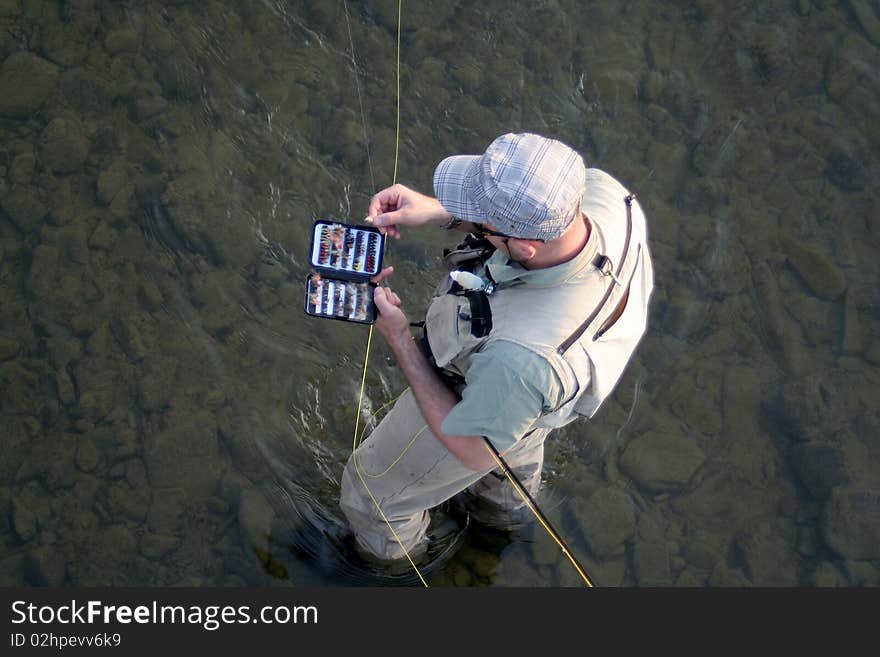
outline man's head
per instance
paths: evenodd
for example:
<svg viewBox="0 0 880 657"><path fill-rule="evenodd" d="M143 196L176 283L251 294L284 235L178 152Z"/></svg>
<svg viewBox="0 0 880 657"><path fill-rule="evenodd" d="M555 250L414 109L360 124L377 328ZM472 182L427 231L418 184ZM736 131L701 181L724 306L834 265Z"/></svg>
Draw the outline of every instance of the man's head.
<svg viewBox="0 0 880 657"><path fill-rule="evenodd" d="M434 194L447 211L463 220L491 226L494 230L516 238L549 241L560 237L579 213L578 208L584 191L586 170L582 157L575 151L561 142L529 133L509 133L496 138L482 155L454 156L442 160L434 172Z"/></svg>

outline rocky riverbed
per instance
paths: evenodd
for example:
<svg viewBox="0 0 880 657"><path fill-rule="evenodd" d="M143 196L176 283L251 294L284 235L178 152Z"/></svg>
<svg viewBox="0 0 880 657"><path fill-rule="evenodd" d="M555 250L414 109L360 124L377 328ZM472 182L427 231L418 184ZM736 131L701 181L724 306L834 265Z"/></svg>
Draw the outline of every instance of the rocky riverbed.
<svg viewBox="0 0 880 657"><path fill-rule="evenodd" d="M338 2L0 0L0 585L293 585L335 583L285 549L293 487L334 514L340 471L350 450L366 336L361 327L306 318L302 310L309 230L318 217L360 222L371 192L390 183L395 170L397 1ZM428 192L434 163L449 153L479 153L500 132L526 129L562 139L633 188L647 211L657 283L648 333L617 391L591 422L571 425L550 441L542 502L597 584L628 586L875 586L880 584L880 341L877 156L880 140L880 11L868 1L787 0L732 7L714 2L579 3L563 0L550 3L403 3L399 180ZM510 537L477 532L430 583L448 586L578 586L580 579L540 526L530 526ZM436 246L453 236L409 233L388 248L396 287L415 316L442 272ZM405 382L375 341L365 411L392 399Z"/></svg>

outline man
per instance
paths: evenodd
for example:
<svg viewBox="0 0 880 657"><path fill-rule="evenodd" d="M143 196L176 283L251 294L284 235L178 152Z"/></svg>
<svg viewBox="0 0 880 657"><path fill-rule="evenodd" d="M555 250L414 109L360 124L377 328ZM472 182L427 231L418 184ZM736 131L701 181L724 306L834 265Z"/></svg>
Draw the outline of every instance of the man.
<svg viewBox="0 0 880 657"><path fill-rule="evenodd" d="M638 203L618 181L598 169L587 169L580 154L560 142L529 133L500 135L481 156L455 156L444 159L434 171L434 198L398 184L377 193L370 202L368 221L398 239L402 226L456 228L475 235L447 258L477 276L477 289L465 289L450 278L443 280L426 313L423 335L415 339L398 295L386 287L376 287L374 299L379 313L375 326L386 340L410 386L348 462L342 476L341 505L361 549L380 559L397 559L424 550L430 509L457 495L477 520L497 525L520 520L524 502L499 472L483 437L492 442L531 494L539 488L545 439L552 430L580 417L591 417L617 382L645 330L653 277L644 217ZM373 280L380 282L393 272L389 267Z"/></svg>

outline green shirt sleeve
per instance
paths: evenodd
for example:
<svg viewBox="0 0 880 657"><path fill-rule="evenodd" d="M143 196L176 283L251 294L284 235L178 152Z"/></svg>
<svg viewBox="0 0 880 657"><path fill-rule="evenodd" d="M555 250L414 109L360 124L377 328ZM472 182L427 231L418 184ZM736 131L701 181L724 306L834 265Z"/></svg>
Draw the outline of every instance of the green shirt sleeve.
<svg viewBox="0 0 880 657"><path fill-rule="evenodd" d="M440 429L448 435L485 435L500 452L509 448L526 433L545 408L554 410L561 402L562 384L550 364L533 352L515 343L500 340L491 343L483 350L472 355L461 400L446 417Z"/></svg>

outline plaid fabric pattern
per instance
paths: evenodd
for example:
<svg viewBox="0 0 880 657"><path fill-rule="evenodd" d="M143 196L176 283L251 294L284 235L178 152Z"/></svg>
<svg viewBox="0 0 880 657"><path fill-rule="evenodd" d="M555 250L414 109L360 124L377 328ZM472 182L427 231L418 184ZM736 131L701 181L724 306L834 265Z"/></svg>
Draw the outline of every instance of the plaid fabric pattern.
<svg viewBox="0 0 880 657"><path fill-rule="evenodd" d="M463 220L481 224L488 223L499 231L515 237L549 240L559 237L568 227L584 192L586 169L583 159L578 153L561 142L530 133L508 133L494 140L482 156L452 156L442 160L433 173L435 195L447 211Z"/></svg>

